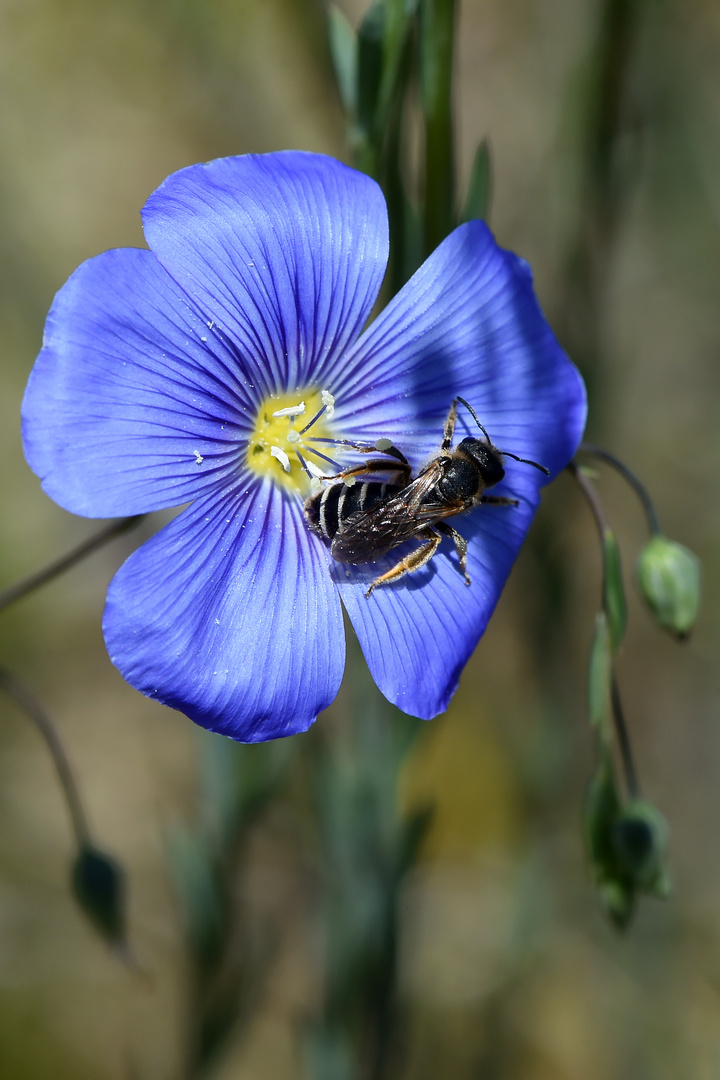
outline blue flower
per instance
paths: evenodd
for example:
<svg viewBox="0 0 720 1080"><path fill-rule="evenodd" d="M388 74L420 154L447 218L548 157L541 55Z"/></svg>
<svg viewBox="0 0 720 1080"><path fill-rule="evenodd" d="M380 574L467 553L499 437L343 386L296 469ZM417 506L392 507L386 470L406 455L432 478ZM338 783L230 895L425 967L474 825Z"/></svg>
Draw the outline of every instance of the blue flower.
<svg viewBox="0 0 720 1080"><path fill-rule="evenodd" d="M448 539L425 568L365 597L368 582L397 561L397 551L366 568L334 563L324 541L309 531L302 512L312 472L351 460L339 439L370 443L390 438L417 470L437 452L450 403L460 394L472 405L497 447L547 466L553 476L568 463L582 435L586 406L581 377L559 347L539 308L526 263L498 247L485 224L475 220L455 230L363 333L387 267L389 226L383 196L373 180L325 156L295 152L221 159L183 169L163 182L143 210L148 249L111 250L83 264L58 293L47 320L44 342L22 405L26 457L50 496L73 513L94 517L129 515L190 504L125 562L110 585L104 617L105 640L112 661L133 686L211 729L248 742L304 731L337 694L344 666L343 604L380 690L404 711L428 719L446 707L465 664L487 624L533 516L545 478L538 470L507 459L506 479L493 491L519 500L517 507L482 507L453 521L468 540L468 588ZM462 409L455 438L479 434L471 416ZM324 405L329 406L305 434L301 429Z"/></svg>

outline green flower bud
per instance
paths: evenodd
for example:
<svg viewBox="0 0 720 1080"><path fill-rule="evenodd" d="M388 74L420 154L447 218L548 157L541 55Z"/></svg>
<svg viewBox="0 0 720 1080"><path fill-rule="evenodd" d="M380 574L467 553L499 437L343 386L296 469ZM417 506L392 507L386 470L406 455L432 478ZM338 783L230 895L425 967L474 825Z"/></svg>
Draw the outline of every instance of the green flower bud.
<svg viewBox="0 0 720 1080"><path fill-rule="evenodd" d="M602 904L613 925L619 930L623 930L627 928L633 916L635 909L635 893L632 887L621 881L607 880L601 883L599 891Z"/></svg>
<svg viewBox="0 0 720 1080"><path fill-rule="evenodd" d="M655 807L643 800L637 799L625 807L615 820L612 831L612 842L619 866L637 888L665 899L670 891L670 882L664 863L669 831L666 820Z"/></svg>
<svg viewBox="0 0 720 1080"><path fill-rule="evenodd" d="M71 877L73 892L82 909L99 932L113 945L123 945L125 941L126 917L126 883L123 869L115 859L89 844L83 844L73 864Z"/></svg>
<svg viewBox="0 0 720 1080"><path fill-rule="evenodd" d="M694 624L698 613L700 591L700 562L689 549L661 535L654 536L640 554L637 566L637 574L640 590L659 624L679 638L687 637Z"/></svg>

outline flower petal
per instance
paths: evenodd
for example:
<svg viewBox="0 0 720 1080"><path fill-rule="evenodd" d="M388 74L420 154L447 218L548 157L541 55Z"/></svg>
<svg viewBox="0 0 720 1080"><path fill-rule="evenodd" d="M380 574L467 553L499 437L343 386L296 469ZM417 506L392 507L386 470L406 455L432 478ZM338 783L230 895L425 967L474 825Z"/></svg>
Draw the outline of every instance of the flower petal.
<svg viewBox="0 0 720 1080"><path fill-rule="evenodd" d="M374 680L383 694L403 711L427 720L446 709L462 671L490 619L535 510L535 500L523 499L518 507L482 506L467 517L453 520L468 541L467 568L472 583L467 587L450 540L444 540L434 558L422 569L391 584L376 588L368 599L364 594L370 581L389 568L406 552L403 548L369 567L342 566L333 573Z"/></svg>
<svg viewBox="0 0 720 1080"><path fill-rule="evenodd" d="M344 665L344 636L339 598L327 570L328 558L320 543L307 532L300 505L268 483L252 485L240 495L210 497L193 504L128 559L110 584L103 630L110 657L128 682L146 695L178 709L203 726L249 743L305 731L337 694Z"/></svg>
<svg viewBox="0 0 720 1080"><path fill-rule="evenodd" d="M248 429L247 412L255 413L247 373L189 304L187 298L148 250L122 249L107 252L81 265L57 295L46 323L44 345L31 374L23 404L23 435L27 459L51 497L73 513L98 517L139 513L180 504L218 486L237 474L242 465L240 440Z"/></svg>
<svg viewBox="0 0 720 1080"><path fill-rule="evenodd" d="M535 299L528 264L498 247L486 226L477 220L455 230L431 256L347 354L335 384L337 423L347 437L370 443L382 436L391 438L418 470L438 450L451 401L460 394L471 404L499 449L539 462L554 475L569 462L582 436L586 413L585 389L580 375L559 346ZM451 522L468 541L468 570L472 584L466 586L450 541L445 539L431 562L415 574L374 590L366 600L367 585L411 550L401 548L368 567L337 567L333 572L371 670L382 692L403 710L427 719L446 708L462 669L487 624L529 526L546 476L532 466L505 458L506 478L492 493L519 498L519 507L482 506ZM473 417L460 405L454 443L469 434L481 437Z"/></svg>
<svg viewBox="0 0 720 1080"><path fill-rule="evenodd" d="M144 232L152 250L179 284L256 369L254 374L263 393L302 389L309 383L323 385L341 351L358 336L376 299L389 257L387 212L380 188L368 177L322 155L288 151L280 153L227 158L192 166L170 176L149 199L143 211Z"/></svg>
<svg viewBox="0 0 720 1080"><path fill-rule="evenodd" d="M499 247L484 222L472 221L456 229L435 251L347 353L335 379L336 423L346 437L373 442L381 435L393 439L417 469L440 445L443 423L453 398L459 394L469 401L498 447L544 464L554 476L572 458L583 432L586 413L585 391L581 377L558 344L535 299L530 269L524 261ZM472 419L462 407L458 416L458 439L478 431Z"/></svg>

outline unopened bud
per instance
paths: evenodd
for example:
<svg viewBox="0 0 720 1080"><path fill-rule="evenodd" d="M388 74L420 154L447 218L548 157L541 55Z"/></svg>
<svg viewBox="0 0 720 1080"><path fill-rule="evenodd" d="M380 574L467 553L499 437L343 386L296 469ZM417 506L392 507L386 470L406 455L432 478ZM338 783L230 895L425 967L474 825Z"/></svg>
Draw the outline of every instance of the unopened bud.
<svg viewBox="0 0 720 1080"><path fill-rule="evenodd" d="M126 914L125 905L126 891L124 870L115 859L86 843L79 851L72 868L72 886L74 894L82 909L99 932L113 945L121 945L125 942Z"/></svg>
<svg viewBox="0 0 720 1080"><path fill-rule="evenodd" d="M658 622L662 627L680 638L686 637L694 625L698 612L700 593L700 563L696 556L684 546L661 535L654 536L640 554L637 566L637 578L642 594Z"/></svg>
<svg viewBox="0 0 720 1080"><path fill-rule="evenodd" d="M668 895L670 888L669 878L664 862L668 838L668 828L666 820L656 808L646 801L637 799L624 808L613 825L612 840L619 864L637 888L645 892L664 898Z"/></svg>

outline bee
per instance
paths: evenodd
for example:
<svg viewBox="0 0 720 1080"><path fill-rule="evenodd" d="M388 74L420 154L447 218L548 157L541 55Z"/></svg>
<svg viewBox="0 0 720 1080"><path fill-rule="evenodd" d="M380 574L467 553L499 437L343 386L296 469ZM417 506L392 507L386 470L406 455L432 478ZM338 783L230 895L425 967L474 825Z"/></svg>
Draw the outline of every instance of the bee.
<svg viewBox="0 0 720 1080"><path fill-rule="evenodd" d="M468 511L481 504L518 505L517 499L485 494L504 478L503 457L533 466L549 476L549 470L536 462L522 458L494 446L471 405L461 397L455 397L444 425L442 441L438 453L413 479L411 466L401 451L384 438L372 446L344 441L349 446L363 453L381 452L387 456L383 459L372 459L326 478L336 481L305 501L306 520L311 531L331 542L330 552L333 559L341 563L358 564L374 562L398 546L412 539L422 540L421 545L372 582L364 596L369 598L374 589L420 569L432 559L444 536L452 538L466 585L471 583L466 567L468 542L446 519ZM485 438L465 437L452 449L458 403L464 404ZM388 474L387 481L366 479L357 484L358 478Z"/></svg>

